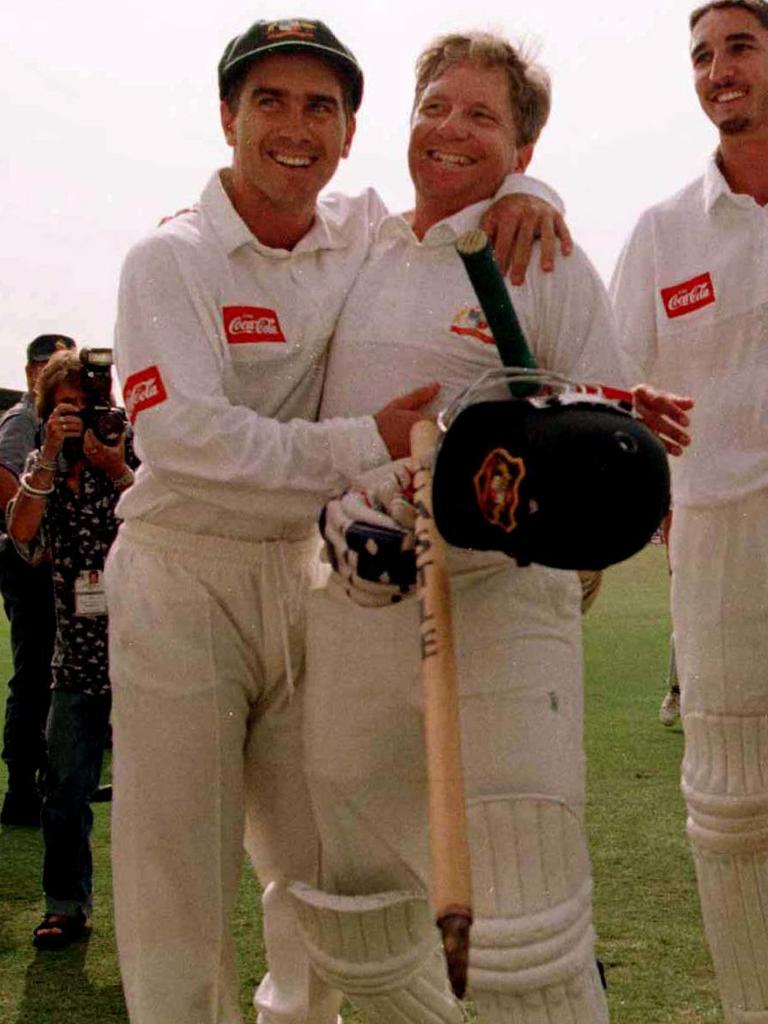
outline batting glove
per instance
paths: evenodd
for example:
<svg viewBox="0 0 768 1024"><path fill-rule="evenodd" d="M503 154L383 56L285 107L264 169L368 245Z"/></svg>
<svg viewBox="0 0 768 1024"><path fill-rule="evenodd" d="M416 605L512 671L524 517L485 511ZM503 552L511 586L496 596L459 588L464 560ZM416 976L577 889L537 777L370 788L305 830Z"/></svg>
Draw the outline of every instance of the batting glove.
<svg viewBox="0 0 768 1024"><path fill-rule="evenodd" d="M324 538L327 559L340 578L349 597L360 606L381 607L400 601L416 590L415 539L414 528L416 511L412 502L414 465L409 458L379 468L361 477L355 486L328 502L321 513L320 529Z"/></svg>

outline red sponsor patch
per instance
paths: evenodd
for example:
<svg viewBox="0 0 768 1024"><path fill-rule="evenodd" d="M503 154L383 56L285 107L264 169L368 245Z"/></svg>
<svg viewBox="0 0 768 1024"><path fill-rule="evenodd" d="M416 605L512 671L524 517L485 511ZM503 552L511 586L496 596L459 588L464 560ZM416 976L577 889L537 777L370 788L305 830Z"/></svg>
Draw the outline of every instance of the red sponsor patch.
<svg viewBox="0 0 768 1024"><path fill-rule="evenodd" d="M612 386L602 385L590 385L586 384L577 386L576 390L584 393L599 395L610 401L619 402L633 406L634 400L632 392L625 389Z"/></svg>
<svg viewBox="0 0 768 1024"><path fill-rule="evenodd" d="M128 377L123 388L124 401L129 420L133 424L139 412L165 401L167 397L167 393L157 366L151 366Z"/></svg>
<svg viewBox="0 0 768 1024"><path fill-rule="evenodd" d="M686 281L660 290L667 317L674 318L685 315L712 303L716 301L713 284L710 273L705 273Z"/></svg>
<svg viewBox="0 0 768 1024"><path fill-rule="evenodd" d="M267 308L246 306L230 306L222 308L225 331L229 344L265 343L285 343L285 338L281 329L276 311Z"/></svg>

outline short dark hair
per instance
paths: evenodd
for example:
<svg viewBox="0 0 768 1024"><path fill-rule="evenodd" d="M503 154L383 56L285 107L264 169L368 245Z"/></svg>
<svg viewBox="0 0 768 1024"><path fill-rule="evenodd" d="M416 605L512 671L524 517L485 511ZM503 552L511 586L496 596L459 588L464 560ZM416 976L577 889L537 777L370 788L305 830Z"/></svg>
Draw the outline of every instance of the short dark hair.
<svg viewBox="0 0 768 1024"><path fill-rule="evenodd" d="M250 69L251 65L247 65L240 70L237 74L233 74L228 81L222 92L221 99L232 112L234 114L237 112L244 82L247 73Z"/></svg>
<svg viewBox="0 0 768 1024"><path fill-rule="evenodd" d="M47 421L54 408L54 394L58 386L63 383L68 383L82 390L83 386L83 366L78 353L67 350L55 352L41 372L35 385L35 408L38 416L42 422Z"/></svg>
<svg viewBox="0 0 768 1024"><path fill-rule="evenodd" d="M753 14L764 28L768 29L768 4L762 0L712 0L695 9L689 17L689 29L692 30L701 18L711 11L728 8L741 8Z"/></svg>
<svg viewBox="0 0 768 1024"><path fill-rule="evenodd" d="M438 78L452 65L465 61L475 62L484 67L500 67L508 77L510 101L518 134L518 144L525 145L536 142L549 116L551 104L551 84L547 71L500 36L483 32L471 32L464 34L450 34L439 37L422 52L417 60L414 112L429 84Z"/></svg>

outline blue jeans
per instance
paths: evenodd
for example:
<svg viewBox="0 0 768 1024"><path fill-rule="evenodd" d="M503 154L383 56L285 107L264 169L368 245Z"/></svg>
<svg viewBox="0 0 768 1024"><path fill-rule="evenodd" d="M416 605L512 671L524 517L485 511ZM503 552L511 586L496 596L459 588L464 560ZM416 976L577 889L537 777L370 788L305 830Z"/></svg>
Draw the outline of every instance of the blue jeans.
<svg viewBox="0 0 768 1024"><path fill-rule="evenodd" d="M89 917L92 907L92 860L90 838L93 819L90 799L99 782L111 703L111 694L95 696L61 690L53 690L47 725L48 762L42 812L42 825L45 848L43 871L43 883L47 912L74 915L79 909Z"/></svg>

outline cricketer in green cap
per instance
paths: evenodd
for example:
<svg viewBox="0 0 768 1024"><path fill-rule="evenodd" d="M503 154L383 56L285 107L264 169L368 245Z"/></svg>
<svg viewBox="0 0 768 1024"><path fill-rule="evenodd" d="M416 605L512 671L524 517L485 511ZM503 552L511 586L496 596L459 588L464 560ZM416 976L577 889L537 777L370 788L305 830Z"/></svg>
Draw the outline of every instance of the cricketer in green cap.
<svg viewBox="0 0 768 1024"><path fill-rule="evenodd" d="M315 221L317 197L335 173L340 159L347 157L355 130L355 113L362 91L362 75L354 57L322 23L311 20L258 21L228 45L219 64L220 112L225 139L233 150L231 167L221 172L221 182L235 210L263 245L290 250L306 235Z"/></svg>

